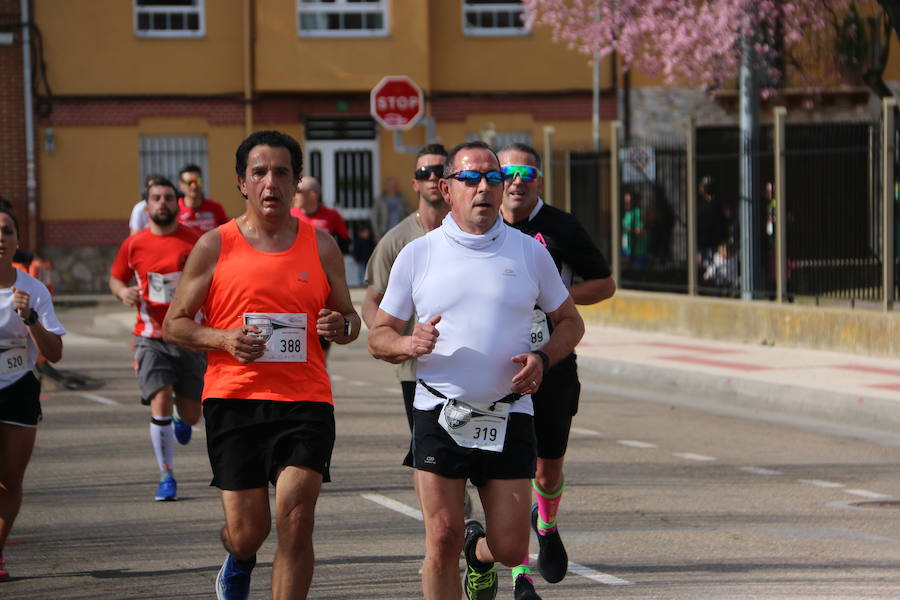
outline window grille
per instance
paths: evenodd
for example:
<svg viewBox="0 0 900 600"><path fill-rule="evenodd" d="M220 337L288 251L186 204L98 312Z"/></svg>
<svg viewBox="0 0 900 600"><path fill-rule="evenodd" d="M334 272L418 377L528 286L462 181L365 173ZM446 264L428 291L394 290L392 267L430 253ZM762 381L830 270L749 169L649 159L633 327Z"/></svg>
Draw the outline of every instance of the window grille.
<svg viewBox="0 0 900 600"><path fill-rule="evenodd" d="M140 37L201 37L205 35L205 19L204 0L134 0L134 27L136 35Z"/></svg>
<svg viewBox="0 0 900 600"><path fill-rule="evenodd" d="M140 136L139 146L140 178L138 183L139 193L143 193L145 178L150 174L161 174L170 179L177 186L179 169L188 164L196 164L202 168L204 180L204 192L208 197L211 193L208 167L207 140L205 136Z"/></svg>
<svg viewBox="0 0 900 600"><path fill-rule="evenodd" d="M351 37L384 36L388 34L388 21L387 0L297 0L298 35L305 37Z"/></svg>
<svg viewBox="0 0 900 600"><path fill-rule="evenodd" d="M528 35L524 20L525 10L520 0L464 0L462 5L463 15L462 20L464 34L475 36L503 36Z"/></svg>

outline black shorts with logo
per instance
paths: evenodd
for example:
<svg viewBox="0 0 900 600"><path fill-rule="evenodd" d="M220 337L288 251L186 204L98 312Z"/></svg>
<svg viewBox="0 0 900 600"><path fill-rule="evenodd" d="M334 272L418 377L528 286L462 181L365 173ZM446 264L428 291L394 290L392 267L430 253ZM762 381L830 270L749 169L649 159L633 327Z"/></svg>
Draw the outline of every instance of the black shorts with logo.
<svg viewBox="0 0 900 600"><path fill-rule="evenodd" d="M532 397L534 407L538 457L545 459L556 459L565 455L573 417L577 413L580 393L580 383L578 379L576 359L573 354L551 368L546 374L539 389Z"/></svg>
<svg viewBox="0 0 900 600"><path fill-rule="evenodd" d="M42 412L39 397L42 386L31 370L19 379L10 385L0 390L0 423L31 427L36 427L42 419Z"/></svg>
<svg viewBox="0 0 900 600"><path fill-rule="evenodd" d="M329 467L335 439L334 407L329 403L301 401L297 402L206 398L203 407L207 436L207 447L213 474L211 485L224 490L239 490L267 487L268 483L274 484L279 469L284 466L300 466L309 468L322 474L324 483L330 481Z"/></svg>
<svg viewBox="0 0 900 600"><path fill-rule="evenodd" d="M533 416L522 413L510 413L503 451L498 452L462 447L456 444L451 437L437 422L442 405L428 411L413 409L414 429L409 451L402 464L420 470L429 471L450 479L469 479L475 486L482 487L489 479L530 479L534 477L536 466L536 446Z"/></svg>

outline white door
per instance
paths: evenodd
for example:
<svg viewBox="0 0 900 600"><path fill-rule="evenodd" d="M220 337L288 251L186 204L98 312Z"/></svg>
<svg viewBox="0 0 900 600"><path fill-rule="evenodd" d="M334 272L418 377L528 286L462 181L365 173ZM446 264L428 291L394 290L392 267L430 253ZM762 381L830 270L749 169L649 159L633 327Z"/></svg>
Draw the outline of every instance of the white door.
<svg viewBox="0 0 900 600"><path fill-rule="evenodd" d="M317 177L322 185L322 200L325 205L337 209L346 221L365 220L370 219L373 199L380 193L380 169L377 140L333 140L321 141L306 141L304 173Z"/></svg>

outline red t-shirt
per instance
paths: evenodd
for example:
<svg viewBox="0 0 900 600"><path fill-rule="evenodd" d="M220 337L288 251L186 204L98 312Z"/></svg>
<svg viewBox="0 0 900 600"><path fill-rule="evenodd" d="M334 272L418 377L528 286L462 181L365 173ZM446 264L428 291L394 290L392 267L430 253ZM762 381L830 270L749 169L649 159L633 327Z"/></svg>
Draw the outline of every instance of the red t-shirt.
<svg viewBox="0 0 900 600"><path fill-rule="evenodd" d="M343 240L349 240L349 235L347 227L342 217L338 211L320 204L318 209L313 215L309 216L304 215L301 209L296 207L291 209L291 214L316 228L324 231Z"/></svg>
<svg viewBox="0 0 900 600"><path fill-rule="evenodd" d="M153 234L149 227L127 238L121 245L111 268L111 276L127 283L135 276L140 294L135 327L133 333L140 336L161 339L161 326L188 256L200 235L195 229L180 225L172 234L162 236Z"/></svg>
<svg viewBox="0 0 900 600"><path fill-rule="evenodd" d="M195 209L189 208L186 204L184 198L179 198L179 206L178 221L187 226L192 227L203 233L213 229L227 222L228 218L225 213L223 206L218 202L208 198L204 198L200 206Z"/></svg>

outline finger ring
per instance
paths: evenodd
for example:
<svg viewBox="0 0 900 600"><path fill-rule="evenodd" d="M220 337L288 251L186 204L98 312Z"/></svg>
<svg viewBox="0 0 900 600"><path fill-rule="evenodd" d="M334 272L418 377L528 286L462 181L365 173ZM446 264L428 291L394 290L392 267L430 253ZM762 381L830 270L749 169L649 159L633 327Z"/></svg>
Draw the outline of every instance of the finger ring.
<svg viewBox="0 0 900 600"><path fill-rule="evenodd" d="M536 381L532 381L532 386L536 387L537 386L537 382Z"/></svg>

